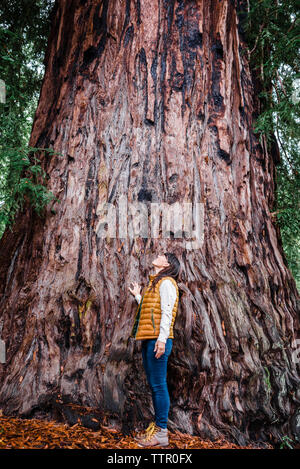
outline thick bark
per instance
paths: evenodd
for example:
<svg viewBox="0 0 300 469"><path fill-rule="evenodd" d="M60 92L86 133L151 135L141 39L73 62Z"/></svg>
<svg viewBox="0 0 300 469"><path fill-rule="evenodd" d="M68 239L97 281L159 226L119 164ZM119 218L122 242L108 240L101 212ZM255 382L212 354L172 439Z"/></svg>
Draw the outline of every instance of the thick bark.
<svg viewBox="0 0 300 469"><path fill-rule="evenodd" d="M0 243L1 261L0 271L2 336L7 346L7 363L0 366L0 402L5 413L31 416L57 412L58 405L64 402L96 409L110 415L127 432L152 415L151 396L143 369L140 342L127 341L137 304L127 291L131 280L146 284L154 254L171 250L179 255L183 269L181 283L182 296L174 330L174 344L168 367L168 382L171 400L169 426L211 438L222 434L242 444L251 438L280 440L282 435L299 436L299 363L292 359L293 345L299 329L299 295L285 259L270 212L274 198L274 159L253 133L252 124L258 106L237 17L237 4L232 1L152 1L139 0L121 1L56 1L46 57L46 70L31 135L30 145L56 148L63 156L42 157L42 165L49 177L48 187L62 202L49 205L42 220L27 207L20 213L12 231L7 229ZM185 201L204 203L204 242L200 249L184 250L181 239L121 238L102 239L97 235L101 221L100 205L104 200L115 204L124 193L130 201L175 203Z"/></svg>

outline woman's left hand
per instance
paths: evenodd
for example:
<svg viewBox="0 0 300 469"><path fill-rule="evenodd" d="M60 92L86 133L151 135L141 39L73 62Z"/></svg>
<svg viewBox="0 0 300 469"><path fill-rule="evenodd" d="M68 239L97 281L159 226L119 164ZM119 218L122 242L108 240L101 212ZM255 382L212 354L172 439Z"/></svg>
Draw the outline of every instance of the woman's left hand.
<svg viewBox="0 0 300 469"><path fill-rule="evenodd" d="M156 351L155 359L156 358L160 358L165 352L165 343L162 342L157 340L155 344L154 351L154 352Z"/></svg>

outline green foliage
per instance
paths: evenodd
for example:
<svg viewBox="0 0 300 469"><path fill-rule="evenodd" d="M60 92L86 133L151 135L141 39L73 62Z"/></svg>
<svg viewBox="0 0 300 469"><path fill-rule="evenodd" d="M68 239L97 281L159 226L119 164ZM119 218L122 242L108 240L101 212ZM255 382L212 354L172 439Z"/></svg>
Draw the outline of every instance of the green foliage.
<svg viewBox="0 0 300 469"><path fill-rule="evenodd" d="M285 449L287 446L289 449L293 449L293 446L290 444L293 443L293 440L286 435L284 436L283 436L281 440L280 449Z"/></svg>
<svg viewBox="0 0 300 469"><path fill-rule="evenodd" d="M274 134L279 145L281 160L276 169L276 199L275 206L271 207L279 225L284 249L289 266L295 278L298 289L300 290L300 167L299 145L300 129L299 123L300 119L300 36L299 32L300 20L300 13L298 0L286 0L282 1L266 0L247 0L247 12L240 12L241 21L246 36L248 48L247 53L253 76L258 79L261 86L261 90L258 95L260 99L260 111L255 123L254 129L260 136L264 135L267 142L267 149L270 154Z"/></svg>
<svg viewBox="0 0 300 469"><path fill-rule="evenodd" d="M271 390L270 374L269 370L265 365L264 369L266 372L265 378L265 382L267 386L268 392L272 391Z"/></svg>
<svg viewBox="0 0 300 469"><path fill-rule="evenodd" d="M10 226L13 222L16 214L23 207L25 200L28 200L37 213L41 215L44 207L53 199L60 202L45 186L46 182L46 173L41 167L39 159L34 153L41 152L47 153L49 156L56 154L53 149L48 149L32 147L24 148L5 148L0 158L0 192L2 195L2 204L0 208L0 223L1 237L6 226Z"/></svg>
<svg viewBox="0 0 300 469"><path fill-rule="evenodd" d="M36 1L30 0L12 1L8 0L0 6L0 46L1 50L0 65L0 77L5 83L6 96L4 102L0 102L0 117L1 121L0 138L0 238L8 225L12 224L18 209L22 208L24 201L28 200L37 213L41 214L42 210L54 196L45 186L46 182L45 175L35 154L42 150L50 155L54 154L52 149L32 148L28 146L34 115L37 105L44 72L43 60L46 47L50 24L50 12L54 1Z"/></svg>

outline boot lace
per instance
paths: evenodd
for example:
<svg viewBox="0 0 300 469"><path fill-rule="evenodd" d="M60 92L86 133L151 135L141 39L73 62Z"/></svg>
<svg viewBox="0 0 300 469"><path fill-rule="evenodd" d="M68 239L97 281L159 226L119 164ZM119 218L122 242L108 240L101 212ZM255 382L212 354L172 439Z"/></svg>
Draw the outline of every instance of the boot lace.
<svg viewBox="0 0 300 469"><path fill-rule="evenodd" d="M155 422L151 422L148 426L146 430L138 434L138 435L143 437L147 435L148 433L152 431L153 427L155 426Z"/></svg>
<svg viewBox="0 0 300 469"><path fill-rule="evenodd" d="M147 433L145 437L144 436L144 441L147 441L151 439L154 434L155 433L161 430L160 429L155 423L153 425Z"/></svg>

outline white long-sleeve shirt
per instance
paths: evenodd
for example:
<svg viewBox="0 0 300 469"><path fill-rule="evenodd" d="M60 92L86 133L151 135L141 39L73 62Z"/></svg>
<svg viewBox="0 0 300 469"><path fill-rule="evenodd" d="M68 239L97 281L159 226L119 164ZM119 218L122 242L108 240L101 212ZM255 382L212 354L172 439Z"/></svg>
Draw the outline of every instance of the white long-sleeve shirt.
<svg viewBox="0 0 300 469"><path fill-rule="evenodd" d="M159 289L160 294L161 312L160 331L157 339L165 344L169 335L172 318L172 312L177 296L177 292L175 287L171 280L166 279L161 282ZM135 297L136 301L139 303L141 299L141 295L137 294Z"/></svg>

